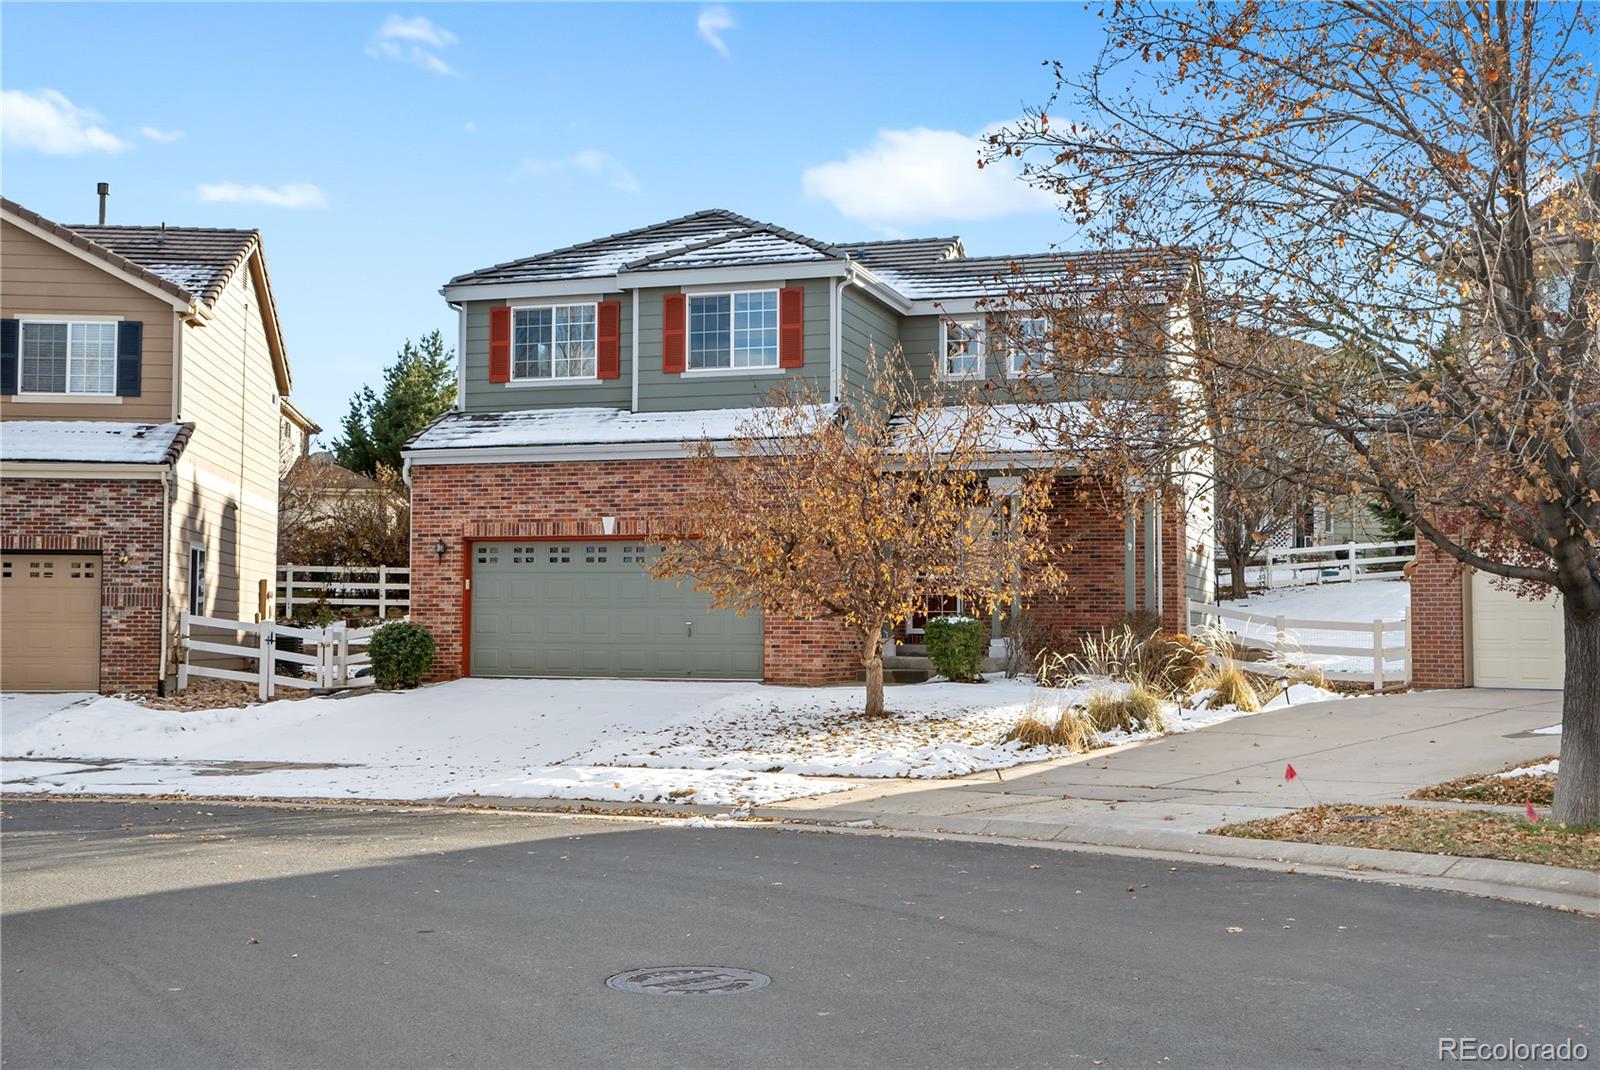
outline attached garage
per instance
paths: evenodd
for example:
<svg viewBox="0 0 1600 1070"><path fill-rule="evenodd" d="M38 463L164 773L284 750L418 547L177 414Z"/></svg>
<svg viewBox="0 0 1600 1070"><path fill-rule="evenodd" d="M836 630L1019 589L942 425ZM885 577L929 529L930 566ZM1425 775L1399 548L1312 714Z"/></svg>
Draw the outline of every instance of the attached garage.
<svg viewBox="0 0 1600 1070"><path fill-rule="evenodd" d="M5 551L0 562L0 688L10 691L97 691L100 686L101 564L99 554Z"/></svg>
<svg viewBox="0 0 1600 1070"><path fill-rule="evenodd" d="M474 676L634 677L639 678L761 678L763 665L763 627L758 612L742 617L728 611L711 609L707 598L687 587L652 579L645 568L659 547L620 539L477 543L472 546L470 590L470 669Z"/></svg>
<svg viewBox="0 0 1600 1070"><path fill-rule="evenodd" d="M1557 593L1540 600L1524 599L1498 587L1489 573L1474 572L1471 582L1471 641L1473 685L1483 687L1559 689L1563 686L1564 665L1562 597Z"/></svg>

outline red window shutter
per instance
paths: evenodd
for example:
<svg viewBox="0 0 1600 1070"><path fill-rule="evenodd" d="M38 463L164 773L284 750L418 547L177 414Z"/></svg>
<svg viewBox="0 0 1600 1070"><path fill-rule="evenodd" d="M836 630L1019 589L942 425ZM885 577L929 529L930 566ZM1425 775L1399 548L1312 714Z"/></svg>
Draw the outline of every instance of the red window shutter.
<svg viewBox="0 0 1600 1070"><path fill-rule="evenodd" d="M596 376L602 380L620 378L620 302L612 301L598 303L597 324L597 353Z"/></svg>
<svg viewBox="0 0 1600 1070"><path fill-rule="evenodd" d="M498 307L490 309L489 366L489 382L494 383L505 383L510 381L511 363L510 357L511 343L511 310L507 307Z"/></svg>
<svg viewBox="0 0 1600 1070"><path fill-rule="evenodd" d="M685 369L686 317L686 297L681 294L666 294L663 299L663 374L683 373Z"/></svg>
<svg viewBox="0 0 1600 1070"><path fill-rule="evenodd" d="M782 288L779 293L779 366L783 368L801 368L804 364L804 289L800 287Z"/></svg>

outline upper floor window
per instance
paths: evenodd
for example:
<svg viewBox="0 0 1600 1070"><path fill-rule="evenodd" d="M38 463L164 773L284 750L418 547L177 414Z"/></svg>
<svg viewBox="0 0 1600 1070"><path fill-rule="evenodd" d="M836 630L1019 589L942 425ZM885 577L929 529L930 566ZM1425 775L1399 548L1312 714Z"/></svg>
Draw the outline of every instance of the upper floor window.
<svg viewBox="0 0 1600 1070"><path fill-rule="evenodd" d="M944 332L945 336L943 374L946 379L957 380L983 377L984 371L985 339L985 323L982 317L948 319L944 321Z"/></svg>
<svg viewBox="0 0 1600 1070"><path fill-rule="evenodd" d="M20 324L19 387L21 393L104 395L114 395L117 389L117 322L68 322L24 321Z"/></svg>
<svg viewBox="0 0 1600 1070"><path fill-rule="evenodd" d="M588 303L513 309L512 361L511 376L513 380L564 379L587 379L596 377L597 333L597 305Z"/></svg>
<svg viewBox="0 0 1600 1070"><path fill-rule="evenodd" d="M1052 354L1049 319L1043 317L1031 317L1015 321L1008 357L1008 375L1021 376L1029 374L1046 374L1050 371Z"/></svg>
<svg viewBox="0 0 1600 1070"><path fill-rule="evenodd" d="M779 326L778 291L774 289L713 294L695 294L688 297L688 341L687 366L688 370L762 368L777 368L779 363L778 332Z"/></svg>

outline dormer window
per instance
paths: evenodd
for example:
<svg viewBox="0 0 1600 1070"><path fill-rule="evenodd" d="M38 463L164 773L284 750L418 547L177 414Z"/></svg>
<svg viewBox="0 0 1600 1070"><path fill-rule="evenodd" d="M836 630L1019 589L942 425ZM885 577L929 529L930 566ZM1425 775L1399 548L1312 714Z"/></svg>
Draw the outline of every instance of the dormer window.
<svg viewBox="0 0 1600 1070"><path fill-rule="evenodd" d="M779 365L779 301L777 289L708 294L692 294L687 297L688 331L687 371L731 369L776 369Z"/></svg>
<svg viewBox="0 0 1600 1070"><path fill-rule="evenodd" d="M597 306L592 303L512 309L513 325L511 352L511 376L513 380L591 379L596 377L597 329Z"/></svg>
<svg viewBox="0 0 1600 1070"><path fill-rule="evenodd" d="M110 396L117 392L117 321L79 322L24 321L20 323L19 386L21 394L66 394Z"/></svg>
<svg viewBox="0 0 1600 1070"><path fill-rule="evenodd" d="M984 359L986 348L986 333L984 317L974 317L946 319L942 321L944 337L943 377L948 380L959 380L981 378L984 373Z"/></svg>

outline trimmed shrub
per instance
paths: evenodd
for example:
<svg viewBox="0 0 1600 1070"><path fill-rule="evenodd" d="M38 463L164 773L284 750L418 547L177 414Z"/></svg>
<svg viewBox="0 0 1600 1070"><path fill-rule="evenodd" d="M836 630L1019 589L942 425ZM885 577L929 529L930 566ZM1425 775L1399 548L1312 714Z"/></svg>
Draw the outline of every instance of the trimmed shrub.
<svg viewBox="0 0 1600 1070"><path fill-rule="evenodd" d="M427 628L419 624L403 621L396 621L382 626L374 634L369 647L376 686L388 690L416 687L431 667L435 650L434 640Z"/></svg>
<svg viewBox="0 0 1600 1070"><path fill-rule="evenodd" d="M942 616L929 619L925 626L925 640L929 657L938 672L952 681L961 682L972 682L978 679L987 643L988 629L985 622L967 616Z"/></svg>

